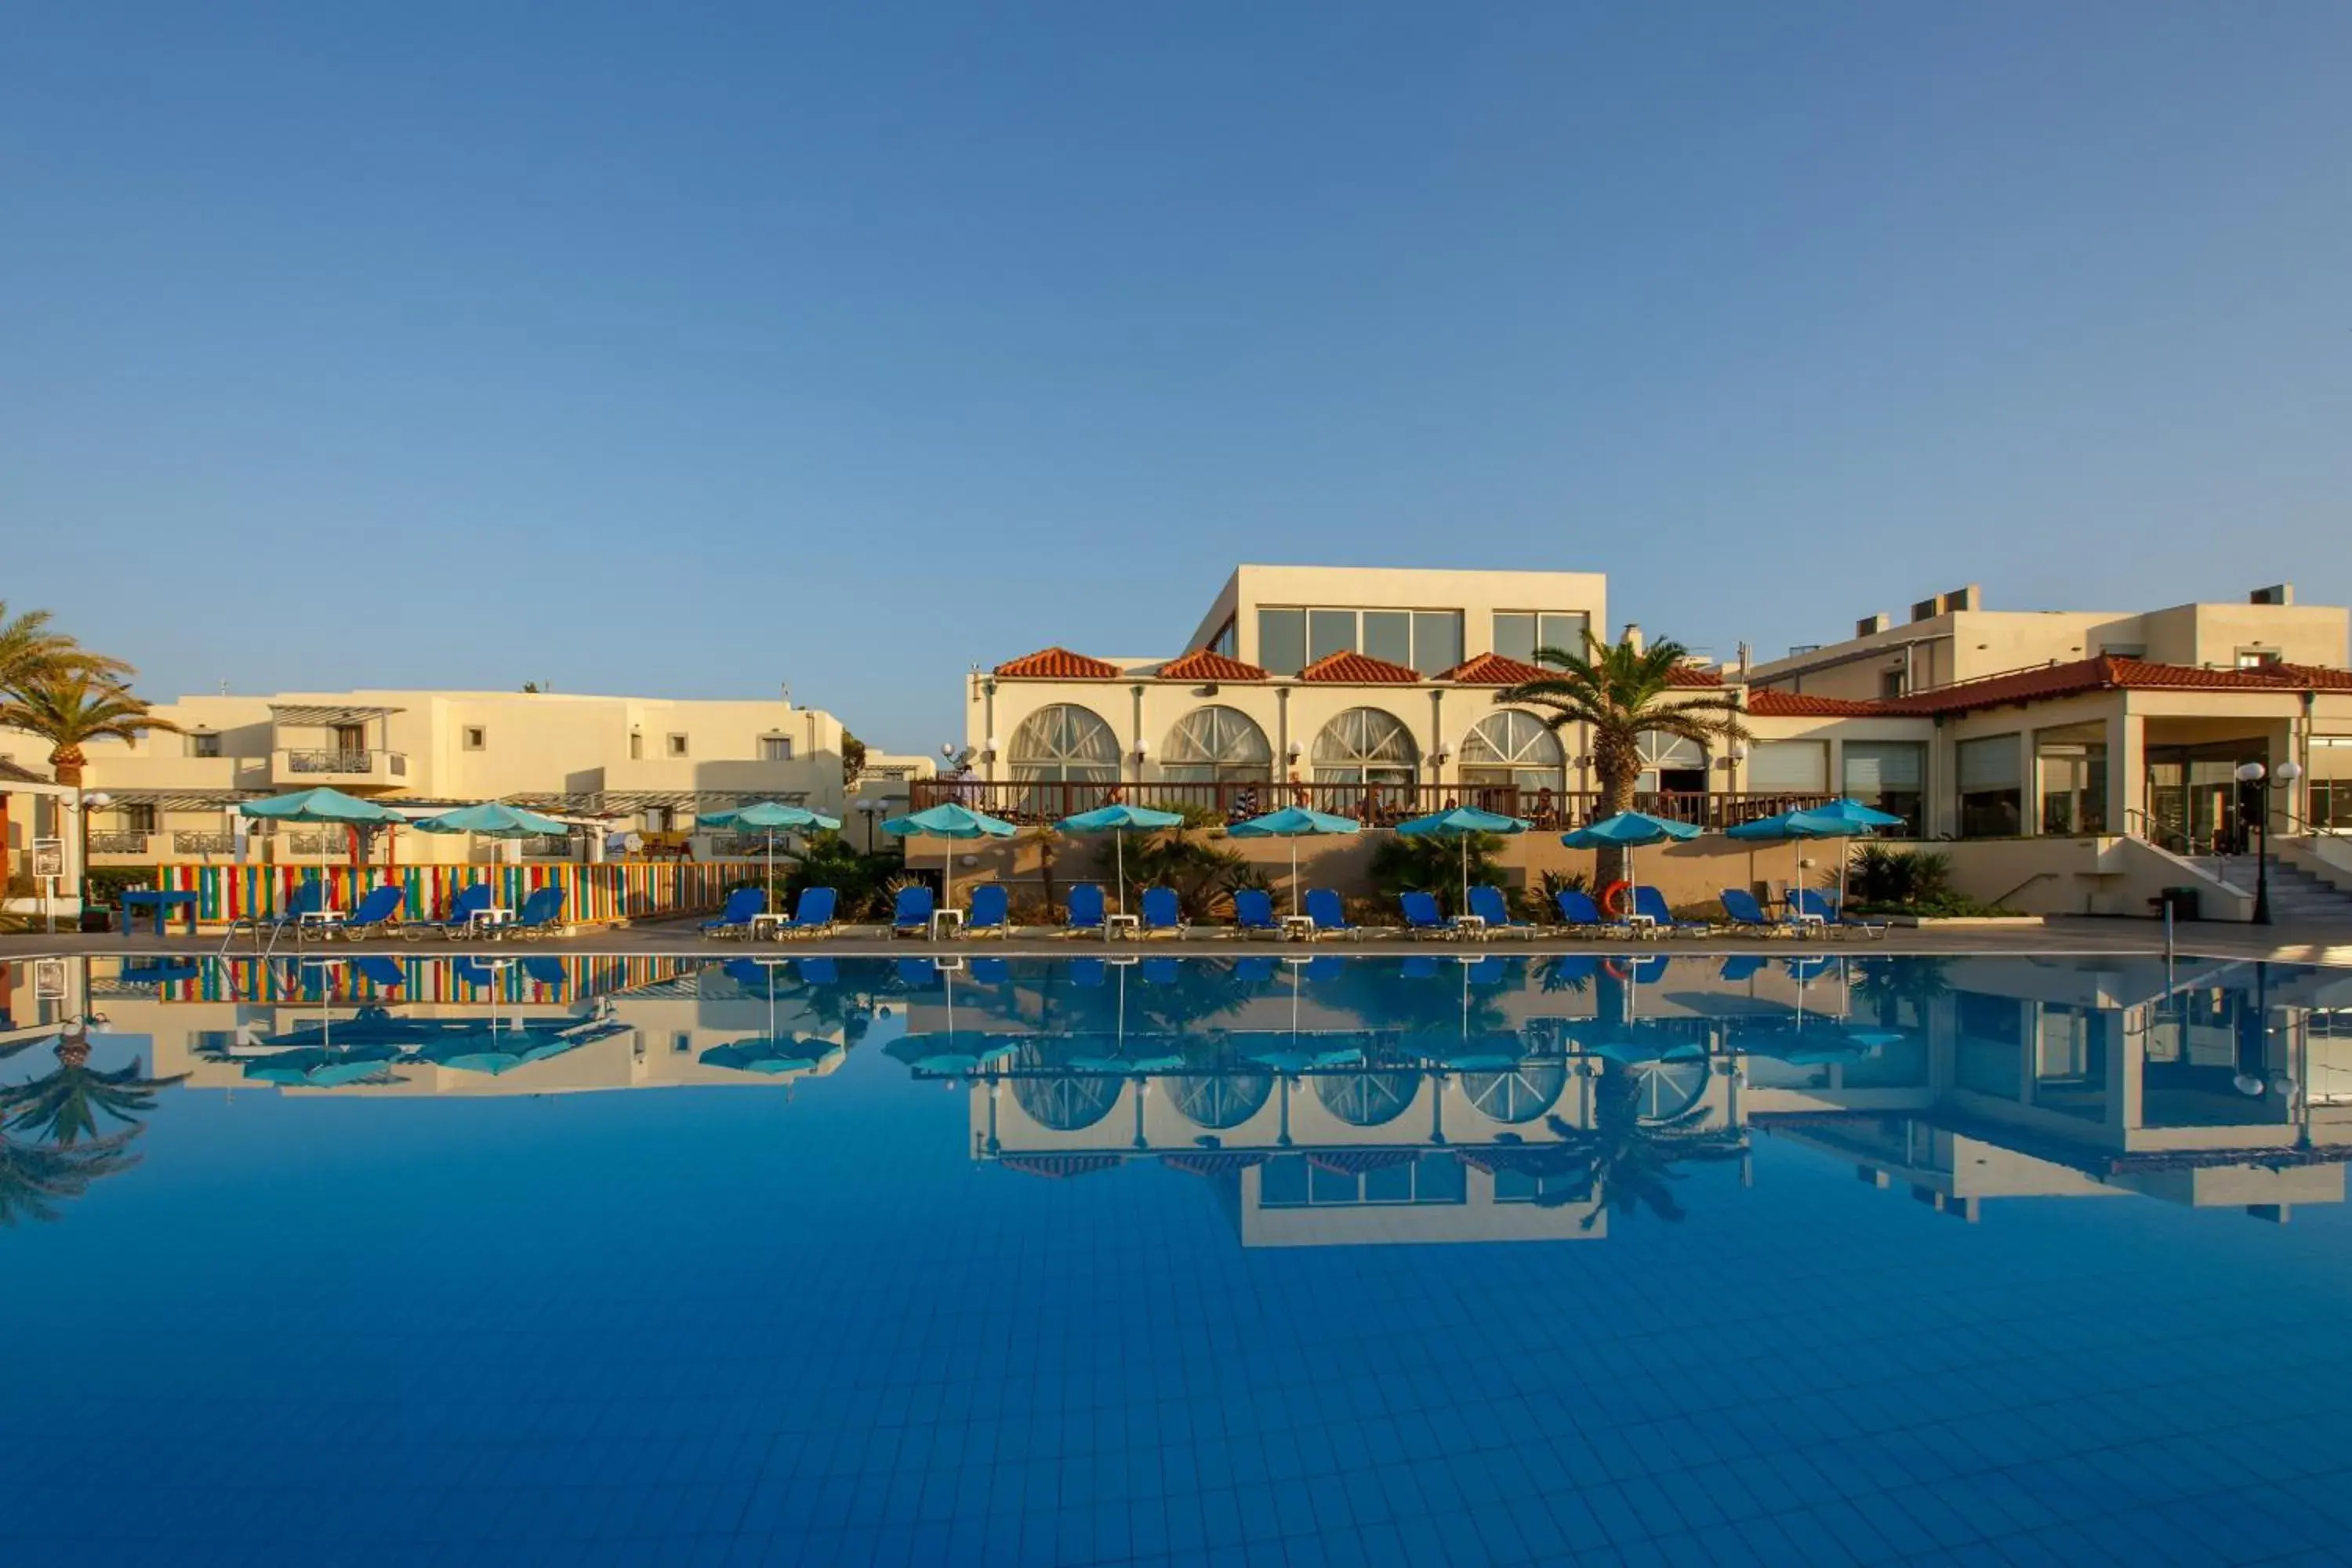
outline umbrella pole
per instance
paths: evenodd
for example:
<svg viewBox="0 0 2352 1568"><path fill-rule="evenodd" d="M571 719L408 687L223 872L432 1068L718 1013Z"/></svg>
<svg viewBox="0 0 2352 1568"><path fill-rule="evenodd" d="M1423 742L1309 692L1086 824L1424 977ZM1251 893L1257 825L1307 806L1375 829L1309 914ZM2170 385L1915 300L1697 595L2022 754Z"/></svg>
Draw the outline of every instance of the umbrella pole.
<svg viewBox="0 0 2352 1568"><path fill-rule="evenodd" d="M1467 871L1467 834L1460 837L1461 862L1461 901L1456 910L1457 917L1467 913L1469 910Z"/></svg>
<svg viewBox="0 0 2352 1568"><path fill-rule="evenodd" d="M1118 911L1123 917L1126 911L1124 901L1125 885L1123 867L1123 850L1124 834L1120 829L1114 827L1116 894Z"/></svg>
<svg viewBox="0 0 2352 1568"><path fill-rule="evenodd" d="M1291 888L1293 895L1293 916L1300 914L1301 905L1297 856L1297 837L1294 835L1290 837Z"/></svg>

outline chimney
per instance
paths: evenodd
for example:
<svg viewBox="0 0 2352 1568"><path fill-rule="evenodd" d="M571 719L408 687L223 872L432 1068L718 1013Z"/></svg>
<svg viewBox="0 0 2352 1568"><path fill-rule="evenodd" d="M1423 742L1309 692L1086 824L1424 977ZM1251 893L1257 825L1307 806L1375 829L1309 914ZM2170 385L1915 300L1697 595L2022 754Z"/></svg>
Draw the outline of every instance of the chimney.
<svg viewBox="0 0 2352 1568"><path fill-rule="evenodd" d="M1743 640L1737 645L1737 666L1738 673L1743 681L1748 678L1751 668L1752 652L1748 643Z"/></svg>
<svg viewBox="0 0 2352 1568"><path fill-rule="evenodd" d="M1627 623L1624 626L1621 640L1631 647L1632 650L1637 654L1644 650L1645 643L1642 628L1638 623Z"/></svg>
<svg viewBox="0 0 2352 1568"><path fill-rule="evenodd" d="M1860 618L1856 623L1854 635L1858 637L1866 637L1890 629L1893 624L1893 618L1890 614L1882 613Z"/></svg>
<svg viewBox="0 0 2352 1568"><path fill-rule="evenodd" d="M2249 596L2249 603L2257 605L2292 606L2294 602L2293 584L2280 584L2252 591Z"/></svg>

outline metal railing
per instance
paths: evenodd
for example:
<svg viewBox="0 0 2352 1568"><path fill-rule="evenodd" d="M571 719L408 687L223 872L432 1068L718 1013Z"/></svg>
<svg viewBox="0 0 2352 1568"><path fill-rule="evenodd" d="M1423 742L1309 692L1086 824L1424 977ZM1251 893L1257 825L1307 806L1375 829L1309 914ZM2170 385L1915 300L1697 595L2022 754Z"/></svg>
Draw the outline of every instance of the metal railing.
<svg viewBox="0 0 2352 1568"><path fill-rule="evenodd" d="M349 833L346 828L320 831L292 831L285 833L281 839L288 852L293 855L336 855L345 853L349 847Z"/></svg>
<svg viewBox="0 0 2352 1568"><path fill-rule="evenodd" d="M1041 826L1117 801L1171 810L1192 808L1231 821L1295 805L1357 820L1370 826L1387 826L1459 805L1527 819L1538 830L1566 831L1601 816L1599 792L1525 790L1514 785L1186 783L1050 783L931 779L912 781L909 793L912 810L951 802L1018 824ZM1669 820L1718 829L1783 812L1821 806L1835 797L1823 794L1704 792L1643 792L1633 798L1633 809Z"/></svg>
<svg viewBox="0 0 2352 1568"><path fill-rule="evenodd" d="M225 855L235 853L236 837L233 833L218 831L175 830L172 837L174 853L184 854Z"/></svg>
<svg viewBox="0 0 2352 1568"><path fill-rule="evenodd" d="M405 776L405 753L389 751L290 750L286 753L288 770L294 773L339 774L363 774L373 773L379 756L383 761L386 771L393 776Z"/></svg>
<svg viewBox="0 0 2352 1568"><path fill-rule="evenodd" d="M94 855L127 855L142 856L147 854L151 835L144 831L110 830L90 832L89 838L89 851Z"/></svg>
<svg viewBox="0 0 2352 1568"><path fill-rule="evenodd" d="M539 837L524 838L520 842L522 858L530 860L567 860L582 858L579 840L576 837Z"/></svg>

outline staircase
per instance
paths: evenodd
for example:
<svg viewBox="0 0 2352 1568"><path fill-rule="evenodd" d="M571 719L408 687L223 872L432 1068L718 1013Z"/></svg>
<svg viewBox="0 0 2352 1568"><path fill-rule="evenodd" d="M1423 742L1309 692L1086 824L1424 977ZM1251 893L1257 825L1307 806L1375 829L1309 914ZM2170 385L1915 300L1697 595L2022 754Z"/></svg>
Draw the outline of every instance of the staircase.
<svg viewBox="0 0 2352 1568"><path fill-rule="evenodd" d="M2269 900L2273 921L2282 923L2338 923L2352 925L2352 896L2319 880L2312 874L2273 857L2268 875ZM2257 861L2253 855L2184 857L2192 865L2232 887L2252 895L2257 886Z"/></svg>

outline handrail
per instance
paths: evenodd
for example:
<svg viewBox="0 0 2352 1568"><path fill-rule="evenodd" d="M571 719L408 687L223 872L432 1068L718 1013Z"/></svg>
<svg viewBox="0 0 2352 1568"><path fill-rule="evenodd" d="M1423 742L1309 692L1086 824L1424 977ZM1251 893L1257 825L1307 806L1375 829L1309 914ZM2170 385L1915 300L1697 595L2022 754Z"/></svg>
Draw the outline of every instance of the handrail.
<svg viewBox="0 0 2352 1568"><path fill-rule="evenodd" d="M1995 910L2006 906L2010 898L2042 879L2054 878L2058 873L2045 870L2035 872L2019 884L1990 901Z"/></svg>
<svg viewBox="0 0 2352 1568"><path fill-rule="evenodd" d="M2159 824L2145 807L2130 806L2125 810L2125 833L2164 851L2187 858L2194 858L2200 854L2194 835L2183 830ZM2217 853L2210 844L2201 853Z"/></svg>

